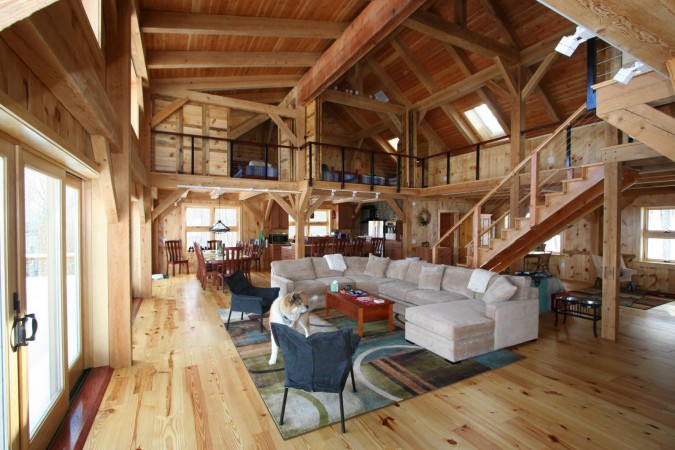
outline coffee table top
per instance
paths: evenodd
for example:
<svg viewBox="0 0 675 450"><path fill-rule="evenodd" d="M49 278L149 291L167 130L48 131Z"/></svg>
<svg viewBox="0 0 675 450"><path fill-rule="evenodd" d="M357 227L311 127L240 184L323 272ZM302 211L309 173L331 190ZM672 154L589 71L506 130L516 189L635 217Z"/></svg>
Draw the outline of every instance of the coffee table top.
<svg viewBox="0 0 675 450"><path fill-rule="evenodd" d="M326 293L340 298L354 304L365 307L381 305L386 305L394 302L390 300L379 297L378 295L360 291L358 291L362 293L359 295L351 295L347 293L344 289L341 289L337 292L333 292L327 289Z"/></svg>

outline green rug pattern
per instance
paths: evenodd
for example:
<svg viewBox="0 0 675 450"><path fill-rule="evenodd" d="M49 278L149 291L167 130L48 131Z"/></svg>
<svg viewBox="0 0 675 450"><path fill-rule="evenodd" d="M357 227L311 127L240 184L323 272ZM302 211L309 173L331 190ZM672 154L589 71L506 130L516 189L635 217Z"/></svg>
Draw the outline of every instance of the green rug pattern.
<svg viewBox="0 0 675 450"><path fill-rule="evenodd" d="M467 360L455 365L432 353L406 341L403 330L397 329L392 333L386 333L386 321L364 324L364 334L354 358L354 370L357 392L352 392L349 381L343 393L345 418L353 417L448 385L453 383L506 365L524 358L508 350L499 350ZM293 389L289 389L284 425L278 425L282 402L285 376L282 351L275 366L268 365L270 353L270 334L267 316L264 321L265 332L261 334L257 317L249 319L245 316L243 321L230 322L229 333L251 377L284 439L290 438L340 421L338 396L334 394L305 392ZM350 327L356 332L356 322L334 311L328 318L311 315L311 333ZM226 322L229 310L218 310L221 316Z"/></svg>

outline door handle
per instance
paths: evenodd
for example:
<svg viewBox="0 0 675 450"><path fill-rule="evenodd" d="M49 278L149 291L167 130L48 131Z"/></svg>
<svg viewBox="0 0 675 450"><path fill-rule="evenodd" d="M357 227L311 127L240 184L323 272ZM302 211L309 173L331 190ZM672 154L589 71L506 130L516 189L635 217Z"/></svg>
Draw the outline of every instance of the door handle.
<svg viewBox="0 0 675 450"><path fill-rule="evenodd" d="M17 351L20 346L27 346L29 341L33 341L35 340L38 327L38 322L34 314L27 314L23 317L15 316L12 329L10 346L13 352ZM26 324L30 321L32 334L27 337L26 334Z"/></svg>

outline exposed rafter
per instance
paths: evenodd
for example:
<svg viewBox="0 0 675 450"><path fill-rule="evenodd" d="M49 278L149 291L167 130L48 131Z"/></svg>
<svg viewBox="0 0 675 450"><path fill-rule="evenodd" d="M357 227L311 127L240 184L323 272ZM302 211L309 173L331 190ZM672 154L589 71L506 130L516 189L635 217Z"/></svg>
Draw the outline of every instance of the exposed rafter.
<svg viewBox="0 0 675 450"><path fill-rule="evenodd" d="M285 38L329 39L337 39L344 32L348 24L343 22L336 22L258 17L235 16L155 11L144 11L141 26L144 33L185 34L247 36L267 36Z"/></svg>
<svg viewBox="0 0 675 450"><path fill-rule="evenodd" d="M180 89L198 90L207 91L259 89L266 88L287 88L295 86L300 79L300 75L261 75L257 76L239 76L217 77L181 78L161 78L153 80L152 87L157 88L170 87Z"/></svg>
<svg viewBox="0 0 675 450"><path fill-rule="evenodd" d="M193 51L149 51L147 58L147 67L151 69L187 68L225 68L248 67L310 67L315 64L321 55L320 53L284 52L245 52Z"/></svg>

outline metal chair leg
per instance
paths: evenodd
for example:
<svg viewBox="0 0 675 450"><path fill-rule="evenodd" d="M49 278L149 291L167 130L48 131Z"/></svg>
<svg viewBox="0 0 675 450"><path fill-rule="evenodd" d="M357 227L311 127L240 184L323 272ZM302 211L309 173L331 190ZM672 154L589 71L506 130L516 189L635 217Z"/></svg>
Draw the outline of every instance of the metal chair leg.
<svg viewBox="0 0 675 450"><path fill-rule="evenodd" d="M345 425L344 414L343 401L342 392L340 392L339 395L340 411L341 419L341 423L342 433L345 433L346 431Z"/></svg>
<svg viewBox="0 0 675 450"><path fill-rule="evenodd" d="M283 425L284 414L285 410L286 402L287 398L288 388L285 388L284 392L284 396L283 398L281 415L280 420L280 425Z"/></svg>
<svg viewBox="0 0 675 450"><path fill-rule="evenodd" d="M229 330L230 319L232 314L232 310L230 309L226 326L226 330Z"/></svg>
<svg viewBox="0 0 675 450"><path fill-rule="evenodd" d="M350 368L351 377L353 388L353 392L356 392L356 389L354 376L353 371L353 367Z"/></svg>

